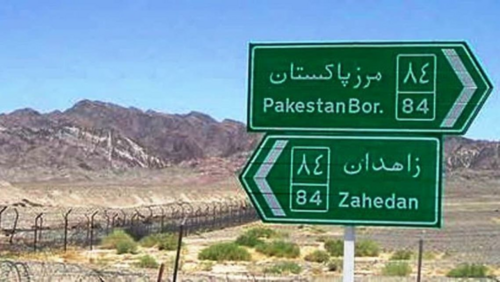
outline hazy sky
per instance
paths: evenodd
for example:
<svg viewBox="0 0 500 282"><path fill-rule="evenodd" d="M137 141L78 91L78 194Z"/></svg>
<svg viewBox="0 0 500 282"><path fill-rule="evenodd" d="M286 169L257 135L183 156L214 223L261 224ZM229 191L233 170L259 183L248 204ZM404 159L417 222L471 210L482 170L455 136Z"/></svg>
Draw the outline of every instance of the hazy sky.
<svg viewBox="0 0 500 282"><path fill-rule="evenodd" d="M403 1L397 0L334 0L317 1L269 0L198 0L118 1L86 0L76 1L3 0L0 5L0 112L8 112L19 108L30 107L43 112L65 109L82 99L109 101L123 105L172 113L186 113L192 110L208 113L218 119L228 118L245 121L246 115L248 43L263 41L461 40L466 39L496 88L466 136L468 137L500 140L500 54L500 0Z"/></svg>

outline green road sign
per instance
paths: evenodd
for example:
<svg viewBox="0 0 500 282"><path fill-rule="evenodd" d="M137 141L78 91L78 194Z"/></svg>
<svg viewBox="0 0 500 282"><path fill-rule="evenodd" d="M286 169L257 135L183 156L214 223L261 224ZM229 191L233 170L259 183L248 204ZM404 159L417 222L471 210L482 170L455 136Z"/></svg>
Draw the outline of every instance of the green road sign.
<svg viewBox="0 0 500 282"><path fill-rule="evenodd" d="M267 222L284 223L404 226L441 227L441 172L442 150L440 137L370 137L267 135L239 177L241 182L263 221Z"/></svg>
<svg viewBox="0 0 500 282"><path fill-rule="evenodd" d="M466 43L429 43L381 43L303 44L250 44L249 81L248 130L253 131L323 131L398 132L464 134L491 91L492 86Z"/></svg>

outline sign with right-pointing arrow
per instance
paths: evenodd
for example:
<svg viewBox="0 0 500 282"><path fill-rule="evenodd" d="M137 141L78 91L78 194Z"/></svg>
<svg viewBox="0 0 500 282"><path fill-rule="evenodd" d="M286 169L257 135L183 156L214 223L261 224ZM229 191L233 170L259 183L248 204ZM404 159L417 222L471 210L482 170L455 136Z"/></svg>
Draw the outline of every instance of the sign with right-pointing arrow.
<svg viewBox="0 0 500 282"><path fill-rule="evenodd" d="M387 43L294 43L250 44L248 123L248 129L252 131L318 131L423 133L464 134L491 91L492 85L465 42L421 42Z"/></svg>

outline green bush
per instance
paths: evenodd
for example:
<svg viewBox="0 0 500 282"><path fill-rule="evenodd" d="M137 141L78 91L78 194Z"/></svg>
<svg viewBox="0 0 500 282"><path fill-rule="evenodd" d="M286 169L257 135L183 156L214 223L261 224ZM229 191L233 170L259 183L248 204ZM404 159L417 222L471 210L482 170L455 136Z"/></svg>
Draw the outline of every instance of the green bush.
<svg viewBox="0 0 500 282"><path fill-rule="evenodd" d="M279 234L273 230L269 228L261 227L256 227L246 231L246 232L238 237L235 242L239 245L244 246L251 247L255 247L260 244L262 244L265 242L260 238L266 238L266 239L278 237Z"/></svg>
<svg viewBox="0 0 500 282"><path fill-rule="evenodd" d="M339 257L343 256L343 241L341 240L326 240L324 246L326 250L330 255L335 257Z"/></svg>
<svg viewBox="0 0 500 282"><path fill-rule="evenodd" d="M263 227L257 227L250 229L244 233L252 237L257 238L268 238L266 239L277 237L277 232L269 228Z"/></svg>
<svg viewBox="0 0 500 282"><path fill-rule="evenodd" d="M413 252L410 250L396 250L398 251L394 252L390 258L390 260L410 260L413 256Z"/></svg>
<svg viewBox="0 0 500 282"><path fill-rule="evenodd" d="M127 253L132 254L136 254L137 252L137 243L134 241L121 241L117 243L116 248L117 254L125 254Z"/></svg>
<svg viewBox="0 0 500 282"><path fill-rule="evenodd" d="M264 243L264 241L253 235L245 233L245 234L240 235L236 240L235 243L241 246L254 247L260 244Z"/></svg>
<svg viewBox="0 0 500 282"><path fill-rule="evenodd" d="M355 256L359 257L363 257L378 256L380 252L380 247L376 242L369 240L362 240L355 243ZM343 256L343 252L344 244L342 240L327 240L324 246L327 251L330 255L335 257L339 257Z"/></svg>
<svg viewBox="0 0 500 282"><path fill-rule="evenodd" d="M264 273L277 274L299 274L302 270L301 266L294 262L278 262L273 265L269 267L264 269Z"/></svg>
<svg viewBox="0 0 500 282"><path fill-rule="evenodd" d="M267 243L263 243L256 246L256 251L257 251L268 256L284 258L296 258L300 256L300 249L298 245L294 243L282 241L280 240L278 241L274 241Z"/></svg>
<svg viewBox="0 0 500 282"><path fill-rule="evenodd" d="M382 270L382 274L386 276L409 276L412 270L410 266L407 262L390 262L386 264Z"/></svg>
<svg viewBox="0 0 500 282"><path fill-rule="evenodd" d="M142 247L149 248L155 247L159 241L158 238L160 234L152 234L142 238L139 242L139 243Z"/></svg>
<svg viewBox="0 0 500 282"><path fill-rule="evenodd" d="M219 243L208 247L204 249L199 253L198 258L201 260L224 261L248 261L252 258L250 254L245 248L241 247L234 243Z"/></svg>
<svg viewBox="0 0 500 282"><path fill-rule="evenodd" d="M158 262L152 257L148 255L143 255L136 264L136 266L140 267L141 268L158 268L159 266Z"/></svg>
<svg viewBox="0 0 500 282"><path fill-rule="evenodd" d="M343 261L338 259L333 259L329 261L327 267L328 267L328 271L339 271L341 270L343 265Z"/></svg>
<svg viewBox="0 0 500 282"><path fill-rule="evenodd" d="M176 250L177 248L178 242L178 238L175 234L167 233L161 233L159 234L153 234L143 238L140 242L140 245L144 247L149 248L157 246L159 250L164 250L169 251Z"/></svg>
<svg viewBox="0 0 500 282"><path fill-rule="evenodd" d="M374 257L378 256L380 252L380 248L378 244L374 241L370 240L362 240L358 242L357 242L355 246L355 256L360 257Z"/></svg>
<svg viewBox="0 0 500 282"><path fill-rule="evenodd" d="M122 230L115 230L110 234L103 238L101 242L101 247L105 249L112 249L116 248L116 244L121 241L128 240L132 240L133 242L133 238L128 234Z"/></svg>
<svg viewBox="0 0 500 282"><path fill-rule="evenodd" d="M170 251L177 250L178 244L178 236L173 234L167 234L169 233L165 234L162 234L162 236L160 236L158 244L158 249L161 250Z"/></svg>
<svg viewBox="0 0 500 282"><path fill-rule="evenodd" d="M132 253L132 254L137 252L137 244L130 235L121 230L117 230L107 236L102 240L101 247L107 249L116 249L118 254Z"/></svg>
<svg viewBox="0 0 500 282"><path fill-rule="evenodd" d="M479 264L462 264L449 271L446 276L448 277L459 278L484 278L488 277L488 269L485 265Z"/></svg>
<svg viewBox="0 0 500 282"><path fill-rule="evenodd" d="M330 256L328 253L328 252L320 250L315 250L315 251L306 255L304 259L307 261L312 262L323 263L328 261L330 257Z"/></svg>

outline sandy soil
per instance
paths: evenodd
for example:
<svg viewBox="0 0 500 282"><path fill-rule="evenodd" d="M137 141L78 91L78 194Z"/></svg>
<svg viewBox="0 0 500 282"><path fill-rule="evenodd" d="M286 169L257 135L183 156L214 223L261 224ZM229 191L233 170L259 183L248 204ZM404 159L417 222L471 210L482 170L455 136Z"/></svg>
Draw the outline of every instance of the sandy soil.
<svg viewBox="0 0 500 282"><path fill-rule="evenodd" d="M53 182L19 183L0 182L0 205L12 205L17 204L21 206L54 208L69 207L91 207L126 208L150 205L159 205L181 200L190 202L205 201L217 201L236 196L243 197L244 193L235 177L229 177L218 175L198 174L188 169L178 168L169 168L163 170L146 172L142 171L131 172L126 175L100 181L76 182Z"/></svg>
<svg viewBox="0 0 500 282"><path fill-rule="evenodd" d="M357 260L356 272L360 275L378 275L392 252L403 249L417 251L419 238L424 239L424 250L431 255L425 262L424 269L427 276L441 276L458 263L485 263L498 273L500 268L500 179L483 174L447 175L444 198L444 225L443 229L375 228L361 227L357 229L357 240L372 239L381 245L383 253L375 258L361 258ZM212 199L217 200L226 199L231 195L244 195L236 177L222 178L198 175L185 171L164 171L152 176L141 182L139 176L128 176L124 179L99 183L12 183L0 183L1 200L3 204L20 203L24 198L34 205L42 205L44 209L79 206L126 207L165 203L178 199L189 201ZM218 263L208 264L197 259L199 251L203 248L217 242L234 240L247 226L188 236L185 240L186 246L183 257L183 271L190 273L198 273L209 267L214 274L260 272L267 265L272 264L275 259L266 257L251 250L253 257L252 262L238 263ZM343 230L337 226L265 225L289 234L288 240L299 243L302 250L301 258L295 260L304 267L303 275L338 275L338 273L329 273L324 265L307 263L302 258L312 250L323 248L322 243L317 241L320 236L341 239ZM100 267L130 267L143 253L152 254L159 262L163 262L172 267L174 252L161 252L154 249L142 249L138 255L116 255L115 251L105 250L88 251L76 250L73 255L63 254L50 254L50 260L84 263ZM409 262L415 272L417 263L415 257Z"/></svg>

